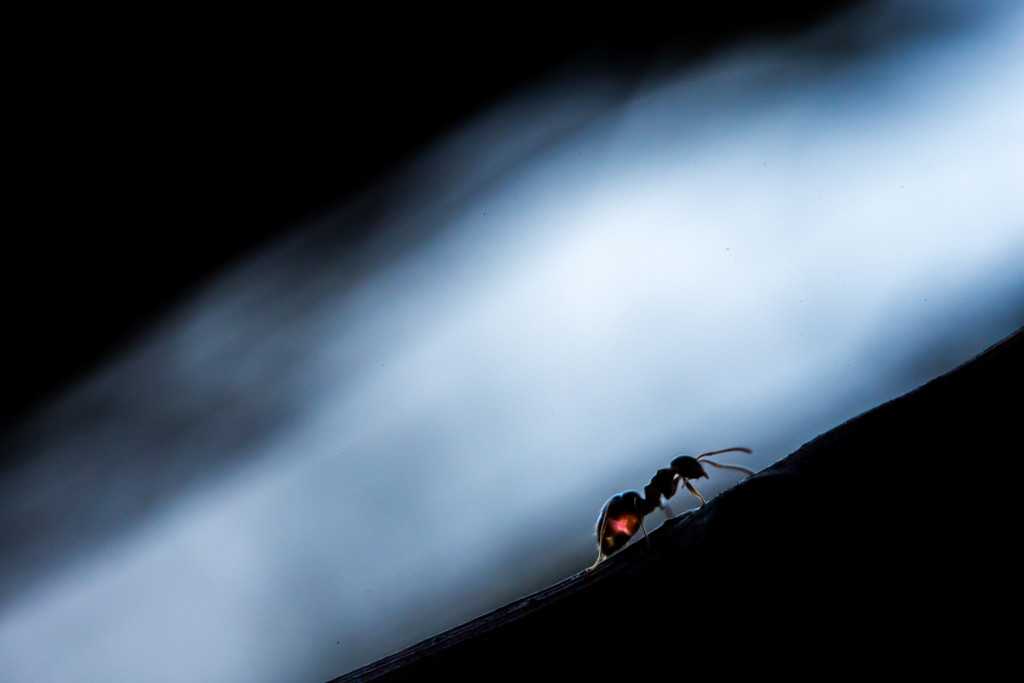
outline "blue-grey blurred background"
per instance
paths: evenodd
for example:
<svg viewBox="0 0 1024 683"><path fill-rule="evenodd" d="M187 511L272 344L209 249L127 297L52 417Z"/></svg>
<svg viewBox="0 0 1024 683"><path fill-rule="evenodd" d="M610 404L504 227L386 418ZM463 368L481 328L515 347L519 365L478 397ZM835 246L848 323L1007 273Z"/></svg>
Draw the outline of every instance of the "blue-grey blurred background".
<svg viewBox="0 0 1024 683"><path fill-rule="evenodd" d="M129 106L118 113L140 137L140 159L156 144L185 146L188 163L172 173L140 177L104 191L128 203L115 222L131 230L104 243L103 213L86 200L62 256L6 294L24 315L9 328L21 345L8 354L0 511L0 681L305 681L331 678L575 573L595 560L594 518L610 494L641 487L674 456L741 445L755 452L720 458L759 470L821 432L954 367L1024 323L1024 10L1016 1L850 2L804 21L759 24L706 41L659 33L644 47L642 30L624 50L545 34L539 46L493 66L496 84L450 109L431 108L429 75L417 71L415 97L395 99L404 81L379 84L373 75L393 43L346 52L331 83L298 80L294 92L267 91L307 107L317 136L333 129L306 90L322 86L372 120L374 95L390 109L385 126L341 131L316 169L365 167L333 178L345 195L299 187L307 169L242 183L269 193L278 178L306 211L250 200L231 179L266 152L277 168L293 159L266 146L288 144L240 116L219 122L237 154L232 167L216 168L218 128L194 148L174 121L204 116L203 99L147 103L173 111L155 132ZM200 84L216 93L273 76L248 73L245 53L215 62L222 70ZM140 285L155 304L108 340L91 330L137 315L125 308L102 314ZM443 67L472 62L479 37L439 68L436 97L454 99L471 77L443 82ZM68 174L101 167L103 142L91 139ZM146 269L176 270L161 255L190 272L159 291ZM701 487L707 497L738 481L735 473L717 469ZM188 216L197 192L218 196L218 181L231 198ZM301 112L287 119L299 144L316 145ZM137 175L122 140L118 180ZM935 506L958 504L954 488L935 492ZM273 34L250 41L273 49Z"/></svg>

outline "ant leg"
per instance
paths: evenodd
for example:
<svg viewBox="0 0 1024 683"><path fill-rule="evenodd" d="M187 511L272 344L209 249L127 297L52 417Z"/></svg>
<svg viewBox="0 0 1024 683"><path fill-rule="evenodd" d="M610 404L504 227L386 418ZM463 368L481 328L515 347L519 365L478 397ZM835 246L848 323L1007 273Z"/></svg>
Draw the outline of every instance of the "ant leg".
<svg viewBox="0 0 1024 683"><path fill-rule="evenodd" d="M603 552L599 551L598 557L594 564L587 568L587 572L594 570L602 561L605 557Z"/></svg>
<svg viewBox="0 0 1024 683"><path fill-rule="evenodd" d="M666 516L666 520L675 517L675 514L669 505L666 503L661 506Z"/></svg>
<svg viewBox="0 0 1024 683"><path fill-rule="evenodd" d="M689 481L684 479L683 482L685 486L690 492L694 496L701 500L701 504L706 504L706 502L702 495L699 493Z"/></svg>

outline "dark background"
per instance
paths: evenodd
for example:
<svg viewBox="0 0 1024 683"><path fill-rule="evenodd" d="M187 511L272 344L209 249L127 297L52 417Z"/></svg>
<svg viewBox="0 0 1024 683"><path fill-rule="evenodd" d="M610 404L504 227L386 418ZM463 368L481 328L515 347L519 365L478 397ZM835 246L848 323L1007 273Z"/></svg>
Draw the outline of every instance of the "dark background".
<svg viewBox="0 0 1024 683"><path fill-rule="evenodd" d="M566 72L612 74L642 93L657 64L676 75L750 35L786 34L847 4L875 5L853 36L815 44L835 62L869 53L879 60L910 45L938 14L914 4L898 24L873 25L883 3L737 3L709 7L676 4L672 16L628 6L615 13L559 16L491 5L480 15L409 14L388 8L344 16L216 15L52 15L10 25L20 37L8 87L10 169L4 274L4 421L12 422L95 371L98 378L161 332L151 326L229 269L319 216L353 205L401 206L388 180L435 142L514 98L516 91ZM127 563L114 550L141 539L167 547L166 524L209 502L220 485L243 483L261 448L292 417L318 408L281 356L245 355L253 312L195 327L198 333L178 336L192 352L225 331L224 358L262 361L250 376L243 361L220 377L214 361L183 373L166 347L130 377L128 390L103 387L49 420L27 421L26 449L0 432L0 482L4 483L5 592L35 609L3 613L28 617L4 646L28 650L18 634L48 634L30 645L50 661L64 654L47 649L70 641L102 666L108 634L138 633L139 655L180 647L172 628L130 628L132 618L151 623L155 609L116 609L139 598L184 595L181 563L157 563L150 583L116 587L110 603L78 611L49 587L91 588L89 569L108 566L119 575ZM250 536L256 549L274 549L260 564L257 551L239 554L254 571L232 573L231 582L264 579L293 622L268 609L260 619L299 636L288 654L341 674L355 652L378 652L381 642L407 643L451 625L428 591L379 615L380 623L413 625L386 640L344 641L354 620L344 600L324 600L314 587L344 583L320 541L346 510L321 492L386 490L399 501L376 510L371 542L345 544L355 557L387 544L408 555L400 532L419 489L454 490L428 483L413 457L431 453L424 438L374 459L338 440L330 474L292 498L288 515L268 505ZM566 480L565 504L529 542L495 535L494 566L539 567L521 589L494 581L492 570L476 572L504 594L461 586L451 602L473 614L561 578L592 561L593 516L603 497L649 475L657 465L628 468L589 490L581 482ZM887 385L867 398L836 382L820 402L841 405L828 415L851 416L957 364L984 346L952 329L970 327L982 339L998 302L995 294L945 304L950 330L928 329L926 346L898 352L888 342L838 357L859 373L888 364ZM816 406L802 410L803 421L764 447L745 440L759 425L744 413L740 381L734 413L709 428L769 459L845 418L821 418ZM378 210L366 210L355 219L326 221L355 256L376 235ZM956 482L934 489L936 499L958 507L980 486L973 465ZM880 480L893 466L871 449L870 470L856 488L876 496L894 491ZM233 543L185 558L185 570L231 559ZM586 556L553 561L536 551L555 544L586 545ZM192 552L222 527L209 515L183 547ZM264 327L306 343L281 314ZM1020 296L1008 277L1003 285L963 290ZM907 471L940 472L895 449ZM373 460L396 469L350 476L346 474ZM200 614L205 626L232 613L222 605ZM217 644L209 669L237 659ZM905 339L920 316L883 334ZM271 647L259 647L268 672L278 671ZM128 619L128 628L96 628L109 618ZM497 486L492 501L500 506L511 494ZM256 288L253 299L273 298L272 287ZM128 649L120 638L111 651L119 661ZM244 596L246 604L262 604L259 589ZM893 293L911 297L932 282ZM961 553L963 540L953 536L948 552ZM48 621L48 604L68 616ZM956 159L943 158L946 173L959 169ZM251 405L239 399L272 388ZM204 574L193 586L221 585ZM850 100L827 96L817 101L842 105ZM315 344L283 345L299 354ZM580 509L581 524L563 523ZM97 648L81 645L95 631ZM245 620L223 621L230 632ZM413 438L416 423L399 426ZM326 497L331 509L312 505Z"/></svg>
<svg viewBox="0 0 1024 683"><path fill-rule="evenodd" d="M298 224L367 191L438 137L510 92L556 70L610 65L626 71L693 60L750 32L776 33L804 26L852 2L742 2L675 5L673 17L661 10L629 8L556 14L515 6L491 6L476 13L362 8L351 14L285 17L250 9L238 14L155 15L94 14L23 17L12 25L18 40L8 86L10 197L2 268L4 371L0 431L96 366L214 273ZM364 225L345 237L356 244L374 228Z"/></svg>

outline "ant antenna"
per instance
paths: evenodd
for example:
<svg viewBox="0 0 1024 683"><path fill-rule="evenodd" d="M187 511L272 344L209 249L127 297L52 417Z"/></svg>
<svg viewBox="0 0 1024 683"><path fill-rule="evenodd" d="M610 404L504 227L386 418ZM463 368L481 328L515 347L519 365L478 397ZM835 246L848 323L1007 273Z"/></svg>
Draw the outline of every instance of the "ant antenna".
<svg viewBox="0 0 1024 683"><path fill-rule="evenodd" d="M704 453L695 457L696 460L709 456L715 455L728 452L743 452L748 454L752 454L752 450L747 448L739 447L732 448L724 449L721 450Z"/></svg>
<svg viewBox="0 0 1024 683"><path fill-rule="evenodd" d="M728 465L715 462L711 460L705 460L704 463L711 465L717 468L726 469L742 472L751 477L755 474L752 470L738 465ZM752 450L741 447L735 447L726 449L704 453L693 458L693 461L699 461L703 458L729 452L743 452L751 454ZM689 481L689 477L684 476L680 470L683 485L687 488L689 492L700 500L702 504L707 504L704 498ZM676 460L683 460L682 457ZM702 476L706 476L702 471Z"/></svg>
<svg viewBox="0 0 1024 683"><path fill-rule="evenodd" d="M718 468L727 469L743 472L752 477L756 472L742 466L721 464L707 459L706 463ZM729 452L744 452L749 454L753 453L750 449L739 447L710 452L696 456L695 460L699 460L708 456Z"/></svg>
<svg viewBox="0 0 1024 683"><path fill-rule="evenodd" d="M755 474L754 471L744 467L734 465L730 465L720 464L713 461L708 460L705 464L709 464L715 467L724 469L728 469L743 472L751 476Z"/></svg>

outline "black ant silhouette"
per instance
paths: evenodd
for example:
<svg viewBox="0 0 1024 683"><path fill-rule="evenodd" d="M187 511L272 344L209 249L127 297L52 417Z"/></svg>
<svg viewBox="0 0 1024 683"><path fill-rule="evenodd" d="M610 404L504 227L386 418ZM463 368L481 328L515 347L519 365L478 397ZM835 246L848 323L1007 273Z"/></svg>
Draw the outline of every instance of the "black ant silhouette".
<svg viewBox="0 0 1024 683"><path fill-rule="evenodd" d="M599 554L596 562L587 571L593 570L602 561L627 544L638 529L642 529L647 539L647 533L642 519L661 507L668 517L674 516L666 501L676 493L680 483L704 505L705 500L689 480L708 476L702 464L709 464L718 468L736 470L753 476L753 471L740 466L721 464L702 458L728 452L737 452L753 453L750 449L738 447L705 453L695 457L685 455L674 458L668 468L659 469L644 490L643 496L635 490L616 495L607 501L597 521L597 531Z"/></svg>

